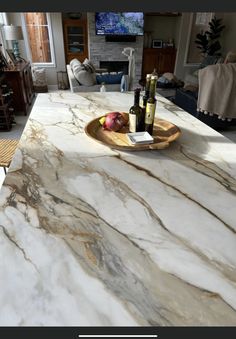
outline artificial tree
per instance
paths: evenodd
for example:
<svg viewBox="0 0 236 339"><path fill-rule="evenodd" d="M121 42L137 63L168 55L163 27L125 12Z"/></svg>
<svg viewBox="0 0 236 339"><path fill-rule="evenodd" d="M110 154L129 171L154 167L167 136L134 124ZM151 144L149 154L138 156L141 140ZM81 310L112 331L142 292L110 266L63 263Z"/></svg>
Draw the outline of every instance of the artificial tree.
<svg viewBox="0 0 236 339"><path fill-rule="evenodd" d="M206 31L202 33L197 33L195 42L197 46L201 51L201 52L204 57L204 58L209 57L220 57L221 55L221 45L218 39L219 39L222 32L225 27L222 23L222 19L220 18L218 19L214 16L208 25L209 25L209 30Z"/></svg>

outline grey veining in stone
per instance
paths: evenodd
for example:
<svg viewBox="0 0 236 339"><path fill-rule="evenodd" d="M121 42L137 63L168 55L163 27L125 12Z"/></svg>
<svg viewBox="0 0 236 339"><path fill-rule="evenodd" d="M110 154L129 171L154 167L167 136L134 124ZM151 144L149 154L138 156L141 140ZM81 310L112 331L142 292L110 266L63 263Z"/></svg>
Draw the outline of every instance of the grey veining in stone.
<svg viewBox="0 0 236 339"><path fill-rule="evenodd" d="M183 325L236 325L236 220L235 216L236 196L236 145L159 95L156 115L179 126L182 132L181 137L165 150L136 152L121 152L105 147L91 139L84 133L85 124L95 117L111 111L127 111L133 102L133 93L80 93L59 92L38 95L0 194L0 279L1 283L0 302L0 325L22 325L109 326L158 325L162 326Z"/></svg>

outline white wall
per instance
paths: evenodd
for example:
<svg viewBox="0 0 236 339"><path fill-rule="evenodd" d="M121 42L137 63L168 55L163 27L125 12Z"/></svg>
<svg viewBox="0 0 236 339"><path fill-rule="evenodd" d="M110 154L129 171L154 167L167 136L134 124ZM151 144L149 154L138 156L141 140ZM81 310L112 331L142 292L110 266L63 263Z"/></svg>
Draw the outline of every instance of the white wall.
<svg viewBox="0 0 236 339"><path fill-rule="evenodd" d="M57 87L57 71L65 71L66 69L64 46L63 32L62 23L62 17L61 13L50 13L51 22L52 26L52 32L54 44L55 60L56 67L46 67L47 79L48 84L50 89L50 86ZM21 13L8 13L9 24L20 25L22 24L21 19ZM28 59L26 54L25 41L19 41L19 47L22 58Z"/></svg>

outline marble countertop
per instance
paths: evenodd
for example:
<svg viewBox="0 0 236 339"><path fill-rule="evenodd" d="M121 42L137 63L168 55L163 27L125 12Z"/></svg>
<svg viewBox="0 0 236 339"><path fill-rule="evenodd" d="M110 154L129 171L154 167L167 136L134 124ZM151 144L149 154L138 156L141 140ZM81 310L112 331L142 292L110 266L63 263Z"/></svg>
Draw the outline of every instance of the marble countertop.
<svg viewBox="0 0 236 339"><path fill-rule="evenodd" d="M56 92L38 95L0 194L0 310L0 325L115 326L158 325L162 326L183 325L236 325L236 145L229 140L183 111L159 95L156 114L180 127L182 136L166 150L138 152L123 152L112 150L95 142L84 133L84 125L95 117L110 111L127 111L133 101L132 93L82 93Z"/></svg>

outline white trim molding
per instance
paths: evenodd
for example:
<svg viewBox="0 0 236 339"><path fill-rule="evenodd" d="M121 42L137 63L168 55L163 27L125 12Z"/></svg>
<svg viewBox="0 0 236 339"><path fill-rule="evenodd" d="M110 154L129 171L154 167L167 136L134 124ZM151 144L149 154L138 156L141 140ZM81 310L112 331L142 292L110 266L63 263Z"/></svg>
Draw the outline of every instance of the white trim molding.
<svg viewBox="0 0 236 339"><path fill-rule="evenodd" d="M40 62L36 63L32 61L32 57L30 48L27 30L24 14L25 13L21 13L22 29L25 43L26 49L26 53L27 57L30 61L33 66L42 67L46 68L47 67L56 67L55 51L54 46L54 42L52 30L51 20L50 13L46 13L47 21L48 25L49 39L50 48L51 56L51 62L41 63Z"/></svg>
<svg viewBox="0 0 236 339"><path fill-rule="evenodd" d="M3 12L1 13L0 14L0 43L2 43L2 52L5 57L7 57L6 50L7 46L3 30L4 25L8 25L8 23L7 14Z"/></svg>

